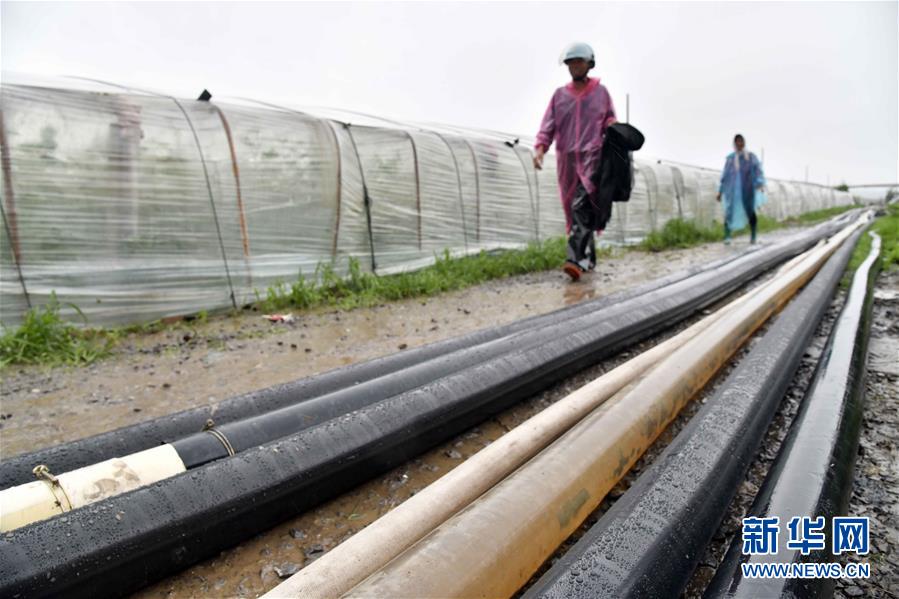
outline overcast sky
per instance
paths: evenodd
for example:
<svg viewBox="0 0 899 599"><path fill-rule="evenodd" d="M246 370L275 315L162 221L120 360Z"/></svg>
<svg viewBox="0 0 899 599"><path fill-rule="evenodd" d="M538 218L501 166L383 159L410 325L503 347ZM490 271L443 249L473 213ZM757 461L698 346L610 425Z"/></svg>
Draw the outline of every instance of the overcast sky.
<svg viewBox="0 0 899 599"><path fill-rule="evenodd" d="M566 81L567 71L557 63L561 49L571 40L592 43L597 55L596 75L607 85L623 120L626 92L631 94L631 121L647 135L644 155L720 168L736 131L745 134L750 150L764 154L769 175L803 180L807 165L814 182L895 182L899 176L899 56L897 1L892 2L506 3L36 3L2 2L2 69L21 73L90 76L194 97L206 86L218 97L227 95L360 110L383 116L487 128L534 135L553 89Z"/></svg>

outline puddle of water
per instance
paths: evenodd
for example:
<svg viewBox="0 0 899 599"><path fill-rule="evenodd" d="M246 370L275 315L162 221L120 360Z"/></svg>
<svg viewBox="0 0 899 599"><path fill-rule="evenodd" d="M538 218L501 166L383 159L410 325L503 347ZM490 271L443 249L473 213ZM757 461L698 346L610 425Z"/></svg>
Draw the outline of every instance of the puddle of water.
<svg viewBox="0 0 899 599"><path fill-rule="evenodd" d="M874 291L873 296L875 300L886 301L890 301L890 302L899 300L899 289L878 289Z"/></svg>
<svg viewBox="0 0 899 599"><path fill-rule="evenodd" d="M873 337L870 339L868 363L869 370L894 375L899 375L899 338L883 336L881 337Z"/></svg>

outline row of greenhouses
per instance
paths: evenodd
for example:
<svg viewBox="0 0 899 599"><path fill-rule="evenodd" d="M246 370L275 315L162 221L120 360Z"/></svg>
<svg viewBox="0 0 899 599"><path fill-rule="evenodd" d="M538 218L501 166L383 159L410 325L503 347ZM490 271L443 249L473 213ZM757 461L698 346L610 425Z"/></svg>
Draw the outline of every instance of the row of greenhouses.
<svg viewBox="0 0 899 599"><path fill-rule="evenodd" d="M0 317L6 327L18 323L29 306L43 306L54 294L74 321L79 310L90 324L127 323L243 305L272 284L314 274L319 265L330 265L340 274L354 258L364 270L385 274L425 266L446 250L455 255L511 247L565 234L553 161L542 172L533 169L530 140L493 132L387 121L367 116L304 110L241 99L227 102L190 100L112 85L72 80L69 84L4 81L0 88L0 143L2 147L2 256ZM617 206L602 241L630 245L676 216L708 223L721 218L715 196L719 174L711 170L637 158L632 201ZM781 219L804 212L851 203L850 195L817 185L771 180L766 214Z"/></svg>

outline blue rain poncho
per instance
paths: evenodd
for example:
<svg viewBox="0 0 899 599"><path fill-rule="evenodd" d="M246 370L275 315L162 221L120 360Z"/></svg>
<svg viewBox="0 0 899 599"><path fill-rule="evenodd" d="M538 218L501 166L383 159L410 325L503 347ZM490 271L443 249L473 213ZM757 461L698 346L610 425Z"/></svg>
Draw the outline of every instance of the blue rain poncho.
<svg viewBox="0 0 899 599"><path fill-rule="evenodd" d="M722 195L725 221L731 231L736 231L745 227L748 222L748 214L749 210L756 212L768 199L761 188L766 184L761 164L757 157L750 152L743 151L739 156L735 151L727 156L724 169L721 176L719 191Z"/></svg>

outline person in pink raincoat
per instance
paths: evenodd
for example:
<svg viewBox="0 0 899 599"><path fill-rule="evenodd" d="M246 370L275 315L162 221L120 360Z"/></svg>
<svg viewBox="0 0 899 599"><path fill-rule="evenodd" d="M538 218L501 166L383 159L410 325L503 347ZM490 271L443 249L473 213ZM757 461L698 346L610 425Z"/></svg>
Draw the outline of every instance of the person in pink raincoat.
<svg viewBox="0 0 899 599"><path fill-rule="evenodd" d="M535 145L534 167L541 170L545 154L554 141L556 145L557 172L568 237L567 259L563 269L574 280L578 280L582 273L595 267L596 261L593 218L596 189L594 174L599 166L606 129L617 121L610 94L597 78L588 77L588 72L596 65L592 48L584 43L573 43L563 52L561 60L568 68L572 81L555 91L543 118Z"/></svg>

